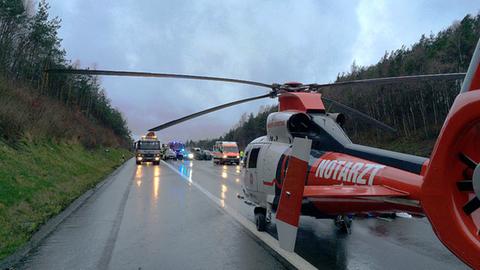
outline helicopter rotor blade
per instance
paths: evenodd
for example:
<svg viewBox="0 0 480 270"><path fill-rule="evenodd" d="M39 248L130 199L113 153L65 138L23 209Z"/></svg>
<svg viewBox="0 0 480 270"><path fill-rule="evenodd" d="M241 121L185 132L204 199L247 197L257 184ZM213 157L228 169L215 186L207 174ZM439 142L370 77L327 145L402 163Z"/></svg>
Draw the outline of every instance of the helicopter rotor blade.
<svg viewBox="0 0 480 270"><path fill-rule="evenodd" d="M322 96L322 100L323 100L341 108L349 113L359 117L383 130L395 133L397 132L397 130L390 126L366 114L339 102Z"/></svg>
<svg viewBox="0 0 480 270"><path fill-rule="evenodd" d="M149 129L149 131L158 131L164 129L191 119L210 113L219 110L236 105L247 102L264 98L271 97L272 97L272 93L268 93L263 95L252 97L231 102L217 106L192 114L186 116L166 123L160 125L153 128Z"/></svg>
<svg viewBox="0 0 480 270"><path fill-rule="evenodd" d="M395 83L406 82L411 82L433 80L457 80L465 78L466 73L445 73L441 74L433 74L419 75L405 76L393 77L377 78L356 80L335 82L334 83L320 84L311 84L311 86L318 89L330 87L337 87L353 85L378 85Z"/></svg>
<svg viewBox="0 0 480 270"><path fill-rule="evenodd" d="M77 69L48 69L44 71L48 73L67 74L94 75L115 76L144 77L189 79L196 80L218 81L241 84L267 88L273 90L268 94L237 101L214 107L164 124L151 129L151 131L157 131L202 115L211 112L242 103L257 99L276 96L279 90L283 89L286 91L296 91L288 84L269 84L253 81L219 77L204 76L181 74L125 71L103 70ZM321 91L322 88L333 88L352 85L377 85L406 82L411 82L433 80L455 80L464 79L466 73L445 73L441 74L432 74L394 77L379 78L345 81L323 84L308 84L304 85L306 91ZM327 98L322 97L324 101L329 102L348 112L359 117L376 126L384 130L396 133L396 129L371 117L366 114L341 103Z"/></svg>
<svg viewBox="0 0 480 270"><path fill-rule="evenodd" d="M276 84L269 84L253 81L219 77L193 75L181 74L144 72L126 71L104 70L76 69L48 69L44 71L48 73L67 74L94 75L111 76L145 77L166 78L192 79L197 80L218 81L250 85L272 89L273 89L282 85ZM329 87L336 87L352 85L376 85L406 82L410 82L432 80L456 80L465 78L466 73L445 73L441 74L435 74L417 75L393 77L377 78L346 81L323 84L316 84L316 83L304 85L318 90L319 89Z"/></svg>
<svg viewBox="0 0 480 270"><path fill-rule="evenodd" d="M267 84L253 81L236 79L219 77L204 76L181 74L162 73L142 72L125 71L103 70L77 69L48 69L44 71L48 73L65 74L94 75L111 76L138 77L168 78L188 79L197 80L218 81L250 85L272 89L274 86Z"/></svg>

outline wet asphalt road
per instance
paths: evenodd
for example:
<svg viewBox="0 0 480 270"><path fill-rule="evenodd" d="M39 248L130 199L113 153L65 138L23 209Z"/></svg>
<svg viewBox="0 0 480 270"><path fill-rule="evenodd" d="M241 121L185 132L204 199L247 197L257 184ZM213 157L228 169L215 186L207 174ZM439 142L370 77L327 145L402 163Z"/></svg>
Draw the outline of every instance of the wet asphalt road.
<svg viewBox="0 0 480 270"><path fill-rule="evenodd" d="M237 222L190 182L195 183L218 199L221 205L226 205L253 222L253 208L237 198L236 194L241 194L241 166L216 166L208 161L174 161L158 166L146 165L136 166L131 159L113 179L92 196L86 203L68 218L27 257L15 268L22 269L283 269L283 265ZM337 231L332 221L302 217L295 252L315 266L322 269L468 269L436 239L427 220L398 218L394 220L371 218L354 220L351 234L346 235ZM268 228L268 233L276 237L275 227L273 222Z"/></svg>
<svg viewBox="0 0 480 270"><path fill-rule="evenodd" d="M284 269L283 265L235 221L195 188L189 185L175 172L164 165L156 166L148 165L136 166L131 159L118 173L111 182L105 185L67 219L14 269Z"/></svg>

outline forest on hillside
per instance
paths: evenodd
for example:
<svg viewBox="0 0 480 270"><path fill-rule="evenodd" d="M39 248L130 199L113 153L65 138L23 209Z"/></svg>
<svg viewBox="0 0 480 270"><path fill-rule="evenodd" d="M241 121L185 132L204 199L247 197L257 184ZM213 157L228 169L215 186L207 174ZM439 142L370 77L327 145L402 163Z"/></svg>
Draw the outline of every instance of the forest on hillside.
<svg viewBox="0 0 480 270"><path fill-rule="evenodd" d="M0 137L7 141L14 141L25 136L55 138L79 141L86 146L91 147L98 145L128 145L130 140L130 132L127 127L126 122L119 111L112 107L96 76L87 76L47 75L44 70L50 68L67 68L78 67L78 63L72 64L70 60L66 59L66 52L61 46L61 40L58 36L58 31L61 26L61 19L49 17L49 5L45 0L41 0L35 8L34 1L14 0L0 0L0 94L2 98L0 102Z"/></svg>
<svg viewBox="0 0 480 270"><path fill-rule="evenodd" d="M321 91L324 96L354 108L390 125L396 129L397 133L388 133L371 126L365 122L346 112L347 121L344 127L354 142L376 146L427 156L431 150L445 118L461 86L462 81L425 81L372 86L348 86L332 89L325 89ZM409 47L403 46L396 50L385 53L378 63L370 66L357 66L354 61L349 72L338 73L336 82L373 78L423 74L462 72L467 70L472 55L480 35L480 14L474 16L468 15L437 34L422 35L419 41ZM276 107L272 107L260 111L256 116L252 114L244 115L236 125L220 138L202 140L193 142L189 140L188 145L196 145L209 149L216 140L231 140L239 142L240 147L244 147L255 138L266 134L265 120L270 112L276 111ZM327 103L327 111L343 113L342 109Z"/></svg>

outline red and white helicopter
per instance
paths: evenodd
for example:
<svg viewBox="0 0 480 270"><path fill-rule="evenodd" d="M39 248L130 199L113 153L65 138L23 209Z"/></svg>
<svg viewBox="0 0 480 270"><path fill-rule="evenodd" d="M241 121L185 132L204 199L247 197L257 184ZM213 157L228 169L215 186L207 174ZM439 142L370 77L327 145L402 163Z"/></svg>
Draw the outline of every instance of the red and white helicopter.
<svg viewBox="0 0 480 270"><path fill-rule="evenodd" d="M321 218L334 218L349 214L369 212L398 211L427 216L437 236L454 254L471 267L480 269L480 129L480 41L474 53L467 73L423 75L363 80L326 84L302 84L298 83L272 84L225 78L174 74L102 70L50 69L47 73L65 73L93 75L133 76L209 80L252 85L270 89L270 93L228 103L195 113L150 129L150 131L157 131L205 114L235 105L263 98L279 98L279 111L269 115L267 122L267 134L251 142L246 149L247 156L245 176L243 182L244 192L248 199L258 205L255 209L257 228L263 230L271 212L275 212L276 223L280 247L293 252L300 215L309 215ZM339 114L328 114L322 101L332 102L385 128L389 127L353 109L323 97L319 92L322 88L344 85L371 84L430 79L464 79L461 91L455 100L445 121L430 159L356 144L352 143L341 127L344 118Z"/></svg>

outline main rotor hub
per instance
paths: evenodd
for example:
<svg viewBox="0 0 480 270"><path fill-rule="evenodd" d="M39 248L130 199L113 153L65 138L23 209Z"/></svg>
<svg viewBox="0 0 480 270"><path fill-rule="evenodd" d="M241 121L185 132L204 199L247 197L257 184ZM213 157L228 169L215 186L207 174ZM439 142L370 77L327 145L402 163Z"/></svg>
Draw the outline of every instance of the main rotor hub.
<svg viewBox="0 0 480 270"><path fill-rule="evenodd" d="M294 87L298 87L303 85L302 83L298 82L288 82L284 84L285 86Z"/></svg>
<svg viewBox="0 0 480 270"><path fill-rule="evenodd" d="M309 92L310 90L310 85L305 85L299 82L288 82L281 85L274 85L274 89L278 91L293 92Z"/></svg>

